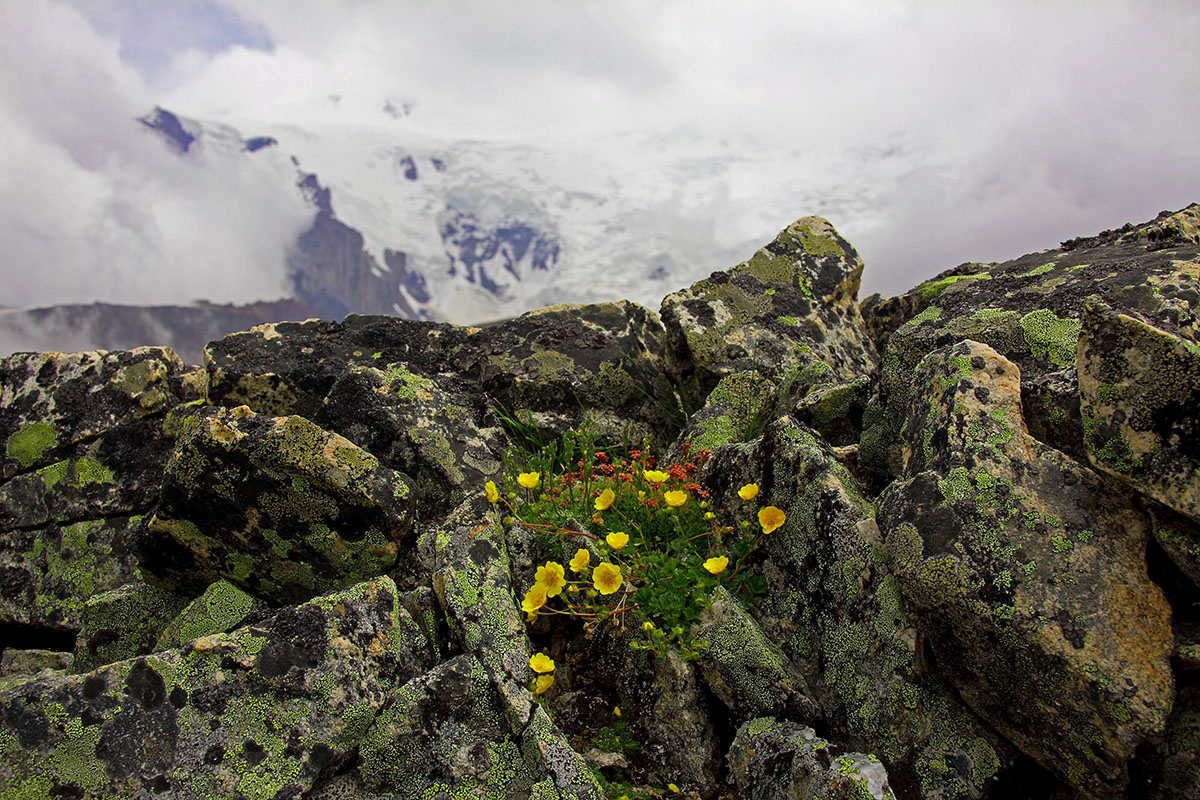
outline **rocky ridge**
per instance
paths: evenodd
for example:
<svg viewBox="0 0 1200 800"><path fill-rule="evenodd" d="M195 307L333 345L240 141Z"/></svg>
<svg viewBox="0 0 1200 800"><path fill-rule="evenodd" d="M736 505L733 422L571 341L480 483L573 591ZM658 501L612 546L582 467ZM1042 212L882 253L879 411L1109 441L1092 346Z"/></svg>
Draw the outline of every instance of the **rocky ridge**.
<svg viewBox="0 0 1200 800"><path fill-rule="evenodd" d="M166 348L12 355L0 364L0 797L390 798L674 796L776 798L1191 798L1200 793L1200 430L1200 205L1001 264L962 264L896 298L856 300L863 262L824 218L802 218L745 262L666 297L659 315L629 302L550 307L486 329L374 316L260 326L210 342L198 367ZM645 441L666 460L700 447L713 453L696 478L720 515L748 482L787 517L745 564L766 588L749 603L718 587L696 627L700 658L653 655L639 626L604 625L589 639L528 624L519 604L538 563L560 555L522 523L501 521L484 496L522 431L554 437L587 421L607 442ZM550 692L530 693L530 655L546 651L560 664ZM622 716L598 733L594 719L617 706Z"/></svg>

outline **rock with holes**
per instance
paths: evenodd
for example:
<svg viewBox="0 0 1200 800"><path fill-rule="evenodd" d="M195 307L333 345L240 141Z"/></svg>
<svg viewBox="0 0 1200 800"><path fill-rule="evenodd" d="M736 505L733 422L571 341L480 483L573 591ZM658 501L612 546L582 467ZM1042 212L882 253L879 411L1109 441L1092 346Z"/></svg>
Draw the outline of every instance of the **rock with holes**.
<svg viewBox="0 0 1200 800"><path fill-rule="evenodd" d="M10 796L137 797L157 795L181 798L303 796L320 776L340 770L350 763L380 710L397 701L396 688L432 667L433 650L425 633L401 605L394 582L381 578L279 612L254 625L196 640L184 648L118 662L83 675L36 679L0 692L0 717L7 721L0 762L0 784Z"/></svg>
<svg viewBox="0 0 1200 800"><path fill-rule="evenodd" d="M761 438L751 444L722 447L714 453L700 475L720 524L737 527L746 522L759 531L758 510L773 505L786 513L782 526L764 536L744 566L763 582L764 590L746 609L755 624L779 652L763 645L749 646L759 638L748 633L734 637L706 659L737 648L752 667L739 670L735 659L727 667L733 678L709 678L718 697L736 681L743 713L776 708L791 690L801 692L810 708L789 701L790 717L818 727L843 747L875 753L884 763L897 796L933 798L1006 797L1004 788L1030 771L1019 763L1014 748L990 729L931 669L920 642L918 619L908 605L875 521L873 506L849 471L839 462L833 449L809 428L786 416L768 425ZM759 491L748 501L737 492L752 483ZM1035 767L1034 782L1051 783L1051 777Z"/></svg>
<svg viewBox="0 0 1200 800"><path fill-rule="evenodd" d="M1096 468L1131 485L1139 491L1200 523L1200 337L1188 338L1154 326L1133 315L1119 313L1097 300L1085 307L1078 354L1080 411L1087 455ZM1185 326L1179 330L1195 335Z"/></svg>
<svg viewBox="0 0 1200 800"><path fill-rule="evenodd" d="M1200 341L1200 244L1194 235L1200 204L1182 210L1124 230L1066 242L1059 248L1030 254L1000 264L964 264L920 285L908 293L920 302L891 304L905 313L890 317L878 390L865 414L859 459L883 484L902 473L898 425L913 397L910 373L928 352L967 339L984 343L1018 365L1027 384L1074 366L1084 304L1090 296L1099 295L1118 313L1133 314L1145 322L1193 342ZM1066 395L1062 416L1070 418L1072 395Z"/></svg>
<svg viewBox="0 0 1200 800"><path fill-rule="evenodd" d="M1170 612L1161 590L1147 577L1145 550L1150 525L1119 486L1029 437L1023 421L1018 366L985 344L968 341L934 351L921 362L912 378L914 399L902 423L905 479L892 484L880 499L878 518L903 593L942 670L972 708L999 732L1085 797L1119 797L1128 782L1127 764L1143 739L1162 730L1173 696Z"/></svg>
<svg viewBox="0 0 1200 800"><path fill-rule="evenodd" d="M872 372L877 366L876 353L855 301L864 264L851 245L838 235L829 222L819 217L803 217L780 233L777 238L745 262L664 298L661 315L667 330L669 368L688 406L697 409L722 377L753 369L778 384L782 396L790 402L816 382L845 382Z"/></svg>
<svg viewBox="0 0 1200 800"><path fill-rule="evenodd" d="M748 721L739 728L727 757L732 777L741 797L747 800L811 800L818 797L827 800L895 800L884 765L874 755L862 753L841 753L828 741L817 736L812 728L769 717L759 717Z"/></svg>
<svg viewBox="0 0 1200 800"><path fill-rule="evenodd" d="M220 578L272 604L295 602L384 573L396 566L401 544L409 538L413 514L410 479L381 465L378 459L337 434L330 433L301 417L269 417L243 408L209 408L193 416L166 469L160 502L149 522L140 549L143 568L159 581L183 594L197 594ZM395 574L407 589L418 585L417 566L406 560Z"/></svg>

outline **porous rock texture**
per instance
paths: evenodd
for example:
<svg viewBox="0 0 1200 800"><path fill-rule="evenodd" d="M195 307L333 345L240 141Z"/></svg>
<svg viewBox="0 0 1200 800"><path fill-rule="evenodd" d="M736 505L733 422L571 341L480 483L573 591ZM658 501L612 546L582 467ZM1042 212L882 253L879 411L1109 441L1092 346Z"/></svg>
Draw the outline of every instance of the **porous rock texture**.
<svg viewBox="0 0 1200 800"><path fill-rule="evenodd" d="M1200 786L1200 314L1200 205L1000 264L962 264L896 298L856 299L863 262L825 219L804 217L747 261L665 298L660 316L628 302L552 307L483 329L366 316L269 324L209 344L203 367L187 367L169 349L12 355L0 366L0 798L213 798L344 800L651 797L756 798L1185 798ZM669 460L711 450L697 476L716 524L734 526L769 503L787 516L736 568L760 581L762 592L740 598L718 586L696 623L697 657L655 653L642 626L527 617L520 603L539 563L602 552L580 526L550 538L489 504L483 484L503 480L514 441L550 438L587 421L604 442L646 447ZM549 691L534 695L529 657L542 649L558 662Z"/></svg>

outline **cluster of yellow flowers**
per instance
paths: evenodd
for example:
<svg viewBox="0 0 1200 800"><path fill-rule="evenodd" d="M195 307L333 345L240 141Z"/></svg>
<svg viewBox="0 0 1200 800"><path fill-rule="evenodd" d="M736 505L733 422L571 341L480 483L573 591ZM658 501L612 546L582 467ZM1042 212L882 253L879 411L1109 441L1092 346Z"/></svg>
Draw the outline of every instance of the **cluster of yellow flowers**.
<svg viewBox="0 0 1200 800"><path fill-rule="evenodd" d="M539 651L530 658L529 664L535 675L532 688L535 694L542 695L553 685L555 664L552 658Z"/></svg>

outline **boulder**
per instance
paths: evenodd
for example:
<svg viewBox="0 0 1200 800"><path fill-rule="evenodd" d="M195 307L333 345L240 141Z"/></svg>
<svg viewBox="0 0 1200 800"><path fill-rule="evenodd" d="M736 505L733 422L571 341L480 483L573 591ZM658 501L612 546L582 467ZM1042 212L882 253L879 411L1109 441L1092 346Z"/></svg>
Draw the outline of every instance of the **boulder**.
<svg viewBox="0 0 1200 800"><path fill-rule="evenodd" d="M863 264L853 247L837 234L828 221L818 217L806 217L792 224L745 262L664 298L661 314L667 333L668 368L688 408L698 409L723 376L754 370L779 385L782 402L792 402L814 383L826 381L843 382L872 373L877 366L877 356L856 302Z"/></svg>
<svg viewBox="0 0 1200 800"><path fill-rule="evenodd" d="M886 769L876 756L862 753L841 753L828 741L817 736L812 728L768 717L759 717L748 721L739 728L727 757L734 782L742 799L749 800L810 800L818 797L824 800L895 800L896 796L890 787Z"/></svg>
<svg viewBox="0 0 1200 800"><path fill-rule="evenodd" d="M860 443L860 461L882 486L901 473L898 423L912 399L911 372L928 352L967 339L985 343L1019 366L1025 383L1034 383L1046 375L1074 367L1084 305L1092 295L1101 295L1117 313L1134 314L1146 323L1194 342L1200 341L1200 319L1195 310L1200 299L1200 244L1178 231L1191 230L1200 207L1196 205L1124 231L1064 243L1060 248L1030 254L998 264L967 264L944 273L910 291L919 300L889 305L907 310L889 319L902 323L887 335L878 389L864 416L864 428ZM1046 442L1069 453L1074 448L1059 438ZM1034 429L1056 434L1062 427L1034 425ZM1055 413L1072 414L1069 404Z"/></svg>
<svg viewBox="0 0 1200 800"><path fill-rule="evenodd" d="M165 470L161 497L141 544L141 562L145 570L164 585L193 596L221 578L272 604L292 603L388 572L396 563L402 545L408 538L412 523L411 482L341 436L325 431L303 417L270 417L242 408L209 408L194 416ZM403 588L413 588L419 581L403 563Z"/></svg>
<svg viewBox="0 0 1200 800"><path fill-rule="evenodd" d="M180 404L201 402L205 373L191 371L167 348L142 348L125 352L17 354L0 361L0 438L4 443L0 474L0 622L45 630L78 631L83 604L92 596L136 580L136 536L144 515L157 498L159 477L172 449L171 411Z"/></svg>
<svg viewBox="0 0 1200 800"><path fill-rule="evenodd" d="M335 383L313 421L325 429L341 435L378 457L383 465L414 478L414 504L423 518L431 519L462 502L468 494L477 493L487 480L497 477L508 441L495 415L479 398L471 399L454 386L457 381L416 376L397 364L382 368L350 366Z"/></svg>
<svg viewBox="0 0 1200 800"><path fill-rule="evenodd" d="M279 612L258 624L196 640L184 648L118 662L84 675L36 679L0 692L0 717L6 721L6 734L0 741L0 784L12 796L135 797L163 795L179 798L303 796L320 776L340 770L352 760L380 710L395 702L397 686L431 668L431 645L400 604L394 582L380 578Z"/></svg>
<svg viewBox="0 0 1200 800"><path fill-rule="evenodd" d="M1078 352L1079 395L1084 444L1089 459L1096 468L1125 482L1141 492L1200 523L1200 343L1158 328L1132 315L1119 313L1097 300L1085 306Z"/></svg>
<svg viewBox="0 0 1200 800"><path fill-rule="evenodd" d="M610 440L649 438L663 447L681 426L679 403L669 381L663 376L664 328L654 313L625 301L615 303L551 306L484 329L350 314L343 323L313 321L262 326L215 341L206 350L213 402L229 406L245 404L261 414L314 416L335 383L350 366L369 367L425 378L444 376L467 396L486 396L505 414L523 421L530 412L536 424L556 434L581 423L586 413Z"/></svg>
<svg viewBox="0 0 1200 800"><path fill-rule="evenodd" d="M928 669L917 618L909 608L874 518L874 507L830 446L810 429L786 416L770 424L760 439L750 444L724 446L715 452L700 475L719 523L736 527L746 523L757 528L756 511L771 504L785 511L784 526L762 538L745 566L761 579L766 590L746 609L764 636L778 648L781 656L772 658L769 650L752 658L761 666L740 676L737 682L713 680L715 692L721 697L724 685L735 691L735 710L774 707L792 691L800 690L808 707L791 702L790 720L818 728L843 748L873 752L883 761L897 796L933 798L1004 797L1011 786L1029 779L1029 766L1018 764L1015 750L964 705L955 692ZM759 487L758 495L747 502L737 491L750 482ZM1049 776L1034 768L1033 782L1052 782ZM803 679L780 682L777 678L798 674ZM777 675L769 682L754 679L755 675Z"/></svg>
<svg viewBox="0 0 1200 800"><path fill-rule="evenodd" d="M1119 797L1128 783L1128 763L1145 737L1161 731L1173 698L1170 610L1160 589L1146 575L1147 519L1115 484L1029 436L1022 415L1019 367L985 344L967 341L936 350L921 361L911 379L913 399L901 423L904 479L893 483L880 498L878 517L902 592L931 646L936 665L976 713L1018 747L1086 797Z"/></svg>

